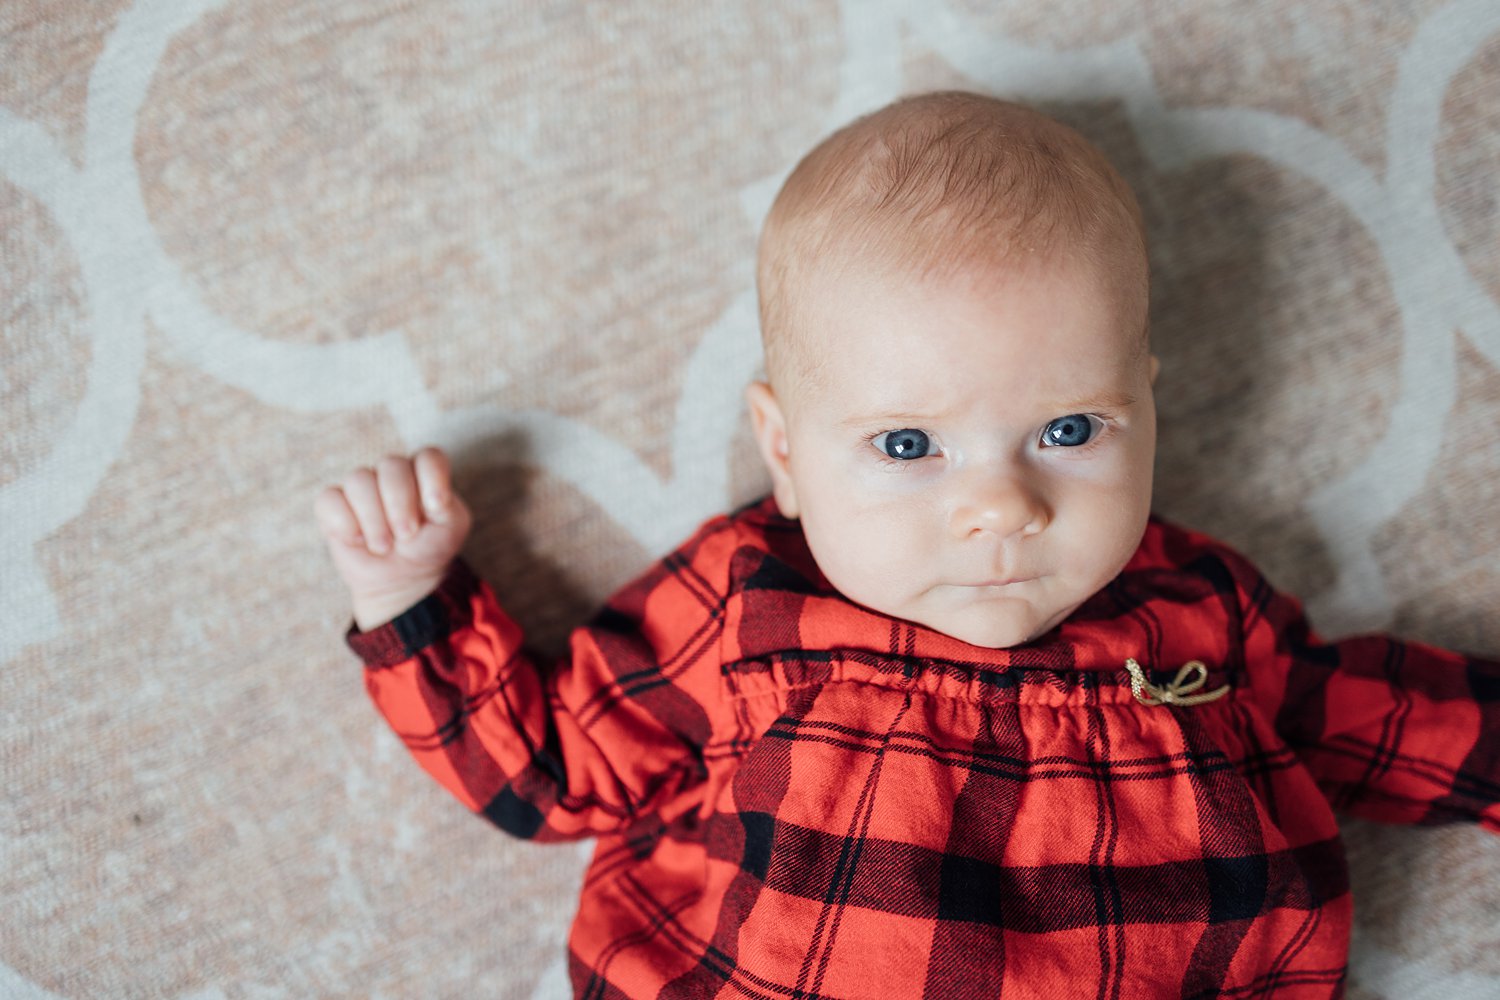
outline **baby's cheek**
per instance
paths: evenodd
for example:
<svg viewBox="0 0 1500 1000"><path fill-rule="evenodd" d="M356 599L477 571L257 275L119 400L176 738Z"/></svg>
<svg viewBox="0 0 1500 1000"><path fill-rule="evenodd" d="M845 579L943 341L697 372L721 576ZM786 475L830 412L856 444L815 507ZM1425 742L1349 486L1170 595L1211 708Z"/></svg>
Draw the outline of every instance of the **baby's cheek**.
<svg viewBox="0 0 1500 1000"><path fill-rule="evenodd" d="M1119 573L1136 549L1145 530L1149 509L1148 503L1135 503L1122 496L1105 494L1096 498L1096 502L1075 512L1075 517L1069 519L1068 543L1068 565L1071 576L1087 588L1100 589Z"/></svg>
<svg viewBox="0 0 1500 1000"><path fill-rule="evenodd" d="M863 519L833 516L814 527L808 525L809 543L820 567L836 585L845 585L861 577L868 577L879 568L890 553L889 539L874 525Z"/></svg>
<svg viewBox="0 0 1500 1000"><path fill-rule="evenodd" d="M936 550L918 526L898 520L870 519L851 519L842 526L845 544L841 547L839 574L843 581L840 589L850 596L882 611L904 617L902 603L925 587L934 572L933 565Z"/></svg>
<svg viewBox="0 0 1500 1000"><path fill-rule="evenodd" d="M812 552L825 576L847 596L871 606L909 594L933 573L932 566L941 549L941 525L934 513L916 497L881 489L879 483L868 486L846 482L840 490L821 493L803 511L802 521Z"/></svg>

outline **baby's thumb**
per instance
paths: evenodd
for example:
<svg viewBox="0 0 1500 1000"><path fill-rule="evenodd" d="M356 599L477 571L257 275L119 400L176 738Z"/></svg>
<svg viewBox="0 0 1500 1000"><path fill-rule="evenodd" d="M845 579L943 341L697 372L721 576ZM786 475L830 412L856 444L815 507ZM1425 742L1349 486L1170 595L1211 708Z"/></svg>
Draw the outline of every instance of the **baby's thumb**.
<svg viewBox="0 0 1500 1000"><path fill-rule="evenodd" d="M431 498L423 497L424 514L440 536L451 539L455 546L461 546L471 530L472 516L463 499L451 490L435 491Z"/></svg>
<svg viewBox="0 0 1500 1000"><path fill-rule="evenodd" d="M433 490L423 492L421 500L425 517L434 524L444 525L451 523L455 515L455 498L449 490Z"/></svg>

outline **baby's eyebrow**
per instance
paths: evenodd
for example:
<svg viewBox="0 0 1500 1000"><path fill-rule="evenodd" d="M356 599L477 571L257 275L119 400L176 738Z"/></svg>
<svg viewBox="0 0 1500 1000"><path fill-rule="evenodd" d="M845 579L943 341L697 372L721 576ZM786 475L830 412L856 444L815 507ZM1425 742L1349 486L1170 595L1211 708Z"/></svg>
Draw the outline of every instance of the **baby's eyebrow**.
<svg viewBox="0 0 1500 1000"><path fill-rule="evenodd" d="M888 428L911 426L918 427L945 419L943 413L892 407L888 409L876 409L860 413L839 421L839 426L850 429L879 425ZM1106 390L1048 405L1042 412L1052 417L1084 412L1102 411L1107 412L1127 409L1137 402L1138 397L1123 391Z"/></svg>
<svg viewBox="0 0 1500 1000"><path fill-rule="evenodd" d="M839 422L839 426L847 428L857 428L866 426L879 425L887 427L898 427L919 426L925 423L930 423L940 419L940 414L898 410L874 410L854 415Z"/></svg>
<svg viewBox="0 0 1500 1000"><path fill-rule="evenodd" d="M1074 413L1095 410L1103 410L1107 411L1125 409L1135 404L1138 398L1126 392L1107 391L1076 399L1071 402L1056 404L1051 409L1063 414Z"/></svg>
<svg viewBox="0 0 1500 1000"><path fill-rule="evenodd" d="M922 427L937 423L952 415L942 411L918 411L897 406L876 406L838 421L838 426L854 431L863 427ZM1114 412L1136 405L1137 397L1125 391L1108 389L1071 398L1071 402L1052 403L1040 412L1050 418L1095 411Z"/></svg>

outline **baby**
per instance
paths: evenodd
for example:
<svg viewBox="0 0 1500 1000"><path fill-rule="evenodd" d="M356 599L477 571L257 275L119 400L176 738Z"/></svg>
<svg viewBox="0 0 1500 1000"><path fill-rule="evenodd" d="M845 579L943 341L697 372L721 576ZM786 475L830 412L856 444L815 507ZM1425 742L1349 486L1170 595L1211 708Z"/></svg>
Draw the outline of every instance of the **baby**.
<svg viewBox="0 0 1500 1000"><path fill-rule="evenodd" d="M568 945L576 993L600 997L1333 997L1343 992L1351 914L1347 874L1332 808L1403 823L1473 820L1500 831L1500 665L1375 635L1321 645L1299 611L1231 549L1150 515L1155 423L1147 326L1147 266L1140 214L1126 184L1079 134L1026 108L975 95L948 92L903 100L835 132L800 163L778 195L761 240L758 279L768 380L747 390L754 432L773 482L773 497L708 523L574 633L565 662L539 666L488 588L456 557L472 522L437 448L361 470L317 498L318 521L355 604L348 644L364 659L370 695L422 766L469 807L515 835L542 840L599 837Z"/></svg>

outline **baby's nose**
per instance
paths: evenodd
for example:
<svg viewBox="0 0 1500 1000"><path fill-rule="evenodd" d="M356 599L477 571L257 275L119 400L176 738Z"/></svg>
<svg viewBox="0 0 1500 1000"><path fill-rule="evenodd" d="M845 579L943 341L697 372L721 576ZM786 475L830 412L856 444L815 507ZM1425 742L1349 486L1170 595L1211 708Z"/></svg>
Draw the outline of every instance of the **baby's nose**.
<svg viewBox="0 0 1500 1000"><path fill-rule="evenodd" d="M1025 535L1037 534L1050 523L1050 511L1039 492L1022 478L1014 476L989 476L963 490L950 515L950 525L953 536L962 539L988 534L1005 537L1018 533Z"/></svg>

